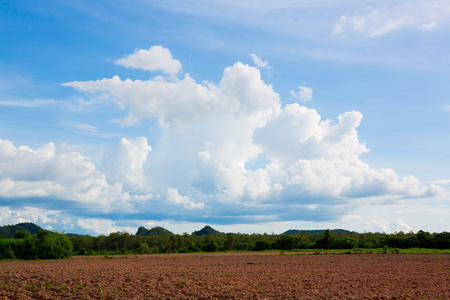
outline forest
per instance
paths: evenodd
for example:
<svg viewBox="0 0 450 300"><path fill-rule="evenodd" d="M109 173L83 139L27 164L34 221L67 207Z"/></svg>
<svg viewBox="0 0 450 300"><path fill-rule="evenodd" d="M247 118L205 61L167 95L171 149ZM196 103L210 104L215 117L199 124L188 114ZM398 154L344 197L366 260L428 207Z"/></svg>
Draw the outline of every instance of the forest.
<svg viewBox="0 0 450 300"><path fill-rule="evenodd" d="M150 229L140 227L135 235L124 232L115 232L108 235L94 236L57 233L40 229L37 234L32 234L26 230L17 230L12 238L0 233L0 259L35 259L64 258L76 255L146 254L233 251L298 251L308 249L314 250L343 249L364 250L368 252L375 249L392 249L426 248L431 249L450 249L450 232L432 233L420 230L416 233L396 232L392 234L380 233L360 233L343 230L316 230L308 231L290 230L282 234L266 234L221 233L208 226L192 233L174 234L168 230L161 227L157 227ZM35 226L27 225L35 230Z"/></svg>
<svg viewBox="0 0 450 300"><path fill-rule="evenodd" d="M400 249L415 248L450 249L450 232L432 233L421 231L414 233L406 233L400 232L392 234L377 233L335 232L327 229L321 233L267 234L218 233L198 235L194 234L174 234L146 235L140 234L134 235L123 232L112 233L107 236L70 236L74 252L81 255L86 254L97 254L158 253L176 253L199 252L234 251L296 250L305 249L370 249L387 247Z"/></svg>

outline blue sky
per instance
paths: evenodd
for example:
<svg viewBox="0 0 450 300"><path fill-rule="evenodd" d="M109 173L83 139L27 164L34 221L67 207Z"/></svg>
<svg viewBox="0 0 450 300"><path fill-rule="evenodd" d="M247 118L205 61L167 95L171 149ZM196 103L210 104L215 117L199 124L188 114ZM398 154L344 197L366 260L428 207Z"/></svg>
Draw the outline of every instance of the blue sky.
<svg viewBox="0 0 450 300"><path fill-rule="evenodd" d="M136 232L138 226L162 226L176 233L191 232L208 224L221 231L280 233L291 228L302 229L337 228L359 231L448 231L450 210L450 83L450 4L443 0L426 1L165 1L3 1L0 5L0 225L29 221L51 230L98 235L118 231Z"/></svg>

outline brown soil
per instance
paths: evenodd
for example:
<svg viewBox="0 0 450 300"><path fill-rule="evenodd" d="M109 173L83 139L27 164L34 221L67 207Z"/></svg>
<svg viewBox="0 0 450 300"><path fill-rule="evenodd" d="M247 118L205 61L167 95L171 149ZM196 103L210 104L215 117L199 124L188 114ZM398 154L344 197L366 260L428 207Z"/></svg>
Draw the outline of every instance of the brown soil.
<svg viewBox="0 0 450 300"><path fill-rule="evenodd" d="M187 254L75 257L69 260L47 261L20 261L0 262L0 299L190 299L450 299L450 255L430 254L371 254L349 255L297 255L274 253L235 253L231 254L218 253L214 254Z"/></svg>

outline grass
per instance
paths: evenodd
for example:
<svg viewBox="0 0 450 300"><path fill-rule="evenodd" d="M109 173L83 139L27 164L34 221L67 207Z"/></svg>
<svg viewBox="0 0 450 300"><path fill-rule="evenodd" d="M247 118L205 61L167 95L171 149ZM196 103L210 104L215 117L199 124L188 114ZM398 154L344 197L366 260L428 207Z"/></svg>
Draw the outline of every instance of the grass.
<svg viewBox="0 0 450 300"><path fill-rule="evenodd" d="M287 251L283 254L288 255L311 254L319 255L322 254L328 255L351 254L414 254L450 254L450 249L439 249L417 248L407 248L409 249L391 248L386 247L384 248L374 248L368 249L364 248L346 249L295 249Z"/></svg>
<svg viewBox="0 0 450 300"><path fill-rule="evenodd" d="M84 288L84 285L80 284L79 285L73 286L70 288L73 290L80 290Z"/></svg>
<svg viewBox="0 0 450 300"><path fill-rule="evenodd" d="M450 254L450 249L437 249L419 248L411 248L407 249L399 249L399 253L410 254Z"/></svg>

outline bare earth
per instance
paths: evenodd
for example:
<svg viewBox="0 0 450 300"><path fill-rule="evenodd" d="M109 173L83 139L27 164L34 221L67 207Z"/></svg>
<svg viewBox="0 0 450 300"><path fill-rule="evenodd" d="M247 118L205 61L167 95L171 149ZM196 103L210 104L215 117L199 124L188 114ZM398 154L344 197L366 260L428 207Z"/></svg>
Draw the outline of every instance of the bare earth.
<svg viewBox="0 0 450 300"><path fill-rule="evenodd" d="M441 254L381 254L339 255L297 255L274 253L221 253L205 254L183 254L75 257L69 260L47 261L22 261L0 262L0 299L256 299L450 299L450 255Z"/></svg>

